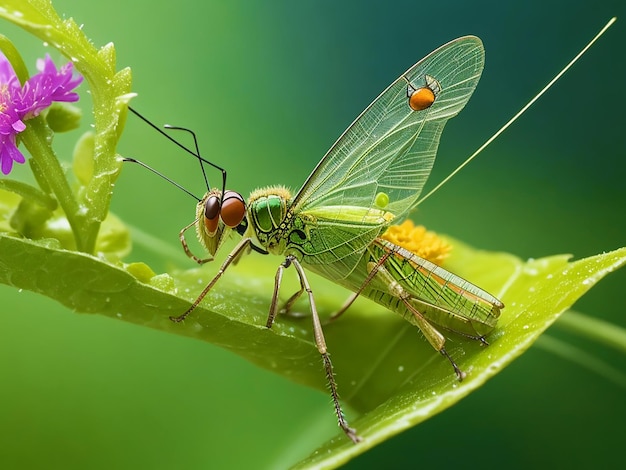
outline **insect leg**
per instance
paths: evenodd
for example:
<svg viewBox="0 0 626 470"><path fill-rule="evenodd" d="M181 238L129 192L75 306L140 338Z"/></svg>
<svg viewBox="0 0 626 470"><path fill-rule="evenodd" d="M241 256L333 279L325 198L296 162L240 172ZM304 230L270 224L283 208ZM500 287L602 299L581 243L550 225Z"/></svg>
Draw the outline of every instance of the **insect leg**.
<svg viewBox="0 0 626 470"><path fill-rule="evenodd" d="M461 381L466 377L466 373L461 370L445 349L445 338L433 325L429 323L417 309L410 303L409 298L401 297L401 299L408 310L412 313L414 318L420 329L433 348L442 354L449 361L452 366L459 381Z"/></svg>
<svg viewBox="0 0 626 470"><path fill-rule="evenodd" d="M333 321L339 318L352 304L375 277L379 269L382 265L389 257L393 253L390 251L388 251L379 259L374 268L370 270L365 280L358 290L350 296L341 308L329 317L328 322Z"/></svg>
<svg viewBox="0 0 626 470"><path fill-rule="evenodd" d="M169 319L177 323L183 321L199 304L202 300L213 287L221 277L230 264L246 249L251 242L251 238L243 238L227 257L214 277L199 295L190 307L182 314L178 316L170 316Z"/></svg>
<svg viewBox="0 0 626 470"><path fill-rule="evenodd" d="M275 278L274 290L269 313L266 325L267 328L271 328L274 322L277 312L277 308L279 291L282 280L283 271L291 265L292 259L288 256L279 266L276 273ZM299 291L298 291L289 298L281 311L289 312L292 306L305 290L305 286L301 278L299 278L301 287Z"/></svg>
<svg viewBox="0 0 626 470"><path fill-rule="evenodd" d="M266 327L271 328L274 322L277 307L278 297L284 269L290 266L291 262L289 258L286 258L278 267L276 272L275 279L274 289L267 321L266 322Z"/></svg>
<svg viewBox="0 0 626 470"><path fill-rule="evenodd" d="M344 415L341 407L332 365L328 352L319 316L317 310L312 291L307 279L305 272L298 260L292 256L288 256L283 264L283 269L293 264L299 276L302 285L308 296L313 324L314 335L317 348L322 357L324 368L329 386L339 426L350 439L355 443L361 441L361 438L356 434L356 430L350 427Z"/></svg>
<svg viewBox="0 0 626 470"><path fill-rule="evenodd" d="M368 263L369 276L376 277L377 281L382 281L387 288L389 294L401 300L407 309L411 312L416 323L433 348L449 360L459 381L461 381L466 377L466 373L461 370L445 349L445 345L446 339L415 307L410 301L414 297L399 284L382 264L379 259L376 263L372 262ZM393 252L388 252L387 255L391 254Z"/></svg>
<svg viewBox="0 0 626 470"><path fill-rule="evenodd" d="M195 261L199 264L203 264L213 260L213 258L209 258L203 259L196 256L191 252L186 241L184 233L190 228L196 225L199 219L196 219L181 230L179 234L179 238L181 242L183 248L187 256Z"/></svg>
<svg viewBox="0 0 626 470"><path fill-rule="evenodd" d="M289 314L293 305L301 295L304 291L305 289L304 285L301 284L301 289L292 295L285 303L281 311L287 314ZM292 314L292 316L296 317L300 316L296 314Z"/></svg>

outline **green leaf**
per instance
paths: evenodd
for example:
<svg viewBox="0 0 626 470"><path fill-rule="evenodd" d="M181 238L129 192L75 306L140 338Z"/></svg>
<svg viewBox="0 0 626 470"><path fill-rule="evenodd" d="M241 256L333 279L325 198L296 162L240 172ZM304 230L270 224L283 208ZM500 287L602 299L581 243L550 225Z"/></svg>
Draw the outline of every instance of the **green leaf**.
<svg viewBox="0 0 626 470"><path fill-rule="evenodd" d="M45 246L54 246L71 250L76 250L76 244L72 230L62 210L56 205L56 201L38 190L24 183L4 179L0 179L0 232L17 237L28 237L36 240L45 239ZM129 254L131 249L131 242L129 230L114 214L109 213L101 225L95 246L96 252L110 259L117 260Z"/></svg>
<svg viewBox="0 0 626 470"><path fill-rule="evenodd" d="M0 49L10 62L12 67L18 78L22 84L27 80L29 76L28 71L21 56L11 41L4 35L0 34Z"/></svg>
<svg viewBox="0 0 626 470"><path fill-rule="evenodd" d="M418 330L391 313L365 299L359 299L340 320L325 326L326 339L334 362L339 390L343 400L353 410L347 417L365 441L355 446L340 432L302 463L300 467L336 467L390 437L444 410L480 386L528 348L545 329L601 278L626 263L626 248L573 262L563 255L524 262L508 254L477 251L451 239L455 250L446 267L500 296L506 305L497 328L488 338L490 346L486 348L476 342L449 335L448 351L469 375L462 383L457 382L449 364L431 349ZM153 328L210 342L231 350L254 363L300 383L327 390L321 362L313 343L309 318L280 317L270 331L264 327L273 285L273 277L280 258L256 255L245 258L228 272L189 319L182 324L174 324L167 317L181 314L218 269L216 264L168 275L153 276L151 270L143 264L115 265L93 256L59 249L58 242L24 240L0 234L0 282L37 292L56 299L78 312L97 313ZM311 281L320 313L326 317L341 305L348 292L328 281L311 275ZM296 279L287 275L281 296L284 300L299 286ZM308 312L306 301L295 305L295 312ZM329 404L328 420L335 419Z"/></svg>

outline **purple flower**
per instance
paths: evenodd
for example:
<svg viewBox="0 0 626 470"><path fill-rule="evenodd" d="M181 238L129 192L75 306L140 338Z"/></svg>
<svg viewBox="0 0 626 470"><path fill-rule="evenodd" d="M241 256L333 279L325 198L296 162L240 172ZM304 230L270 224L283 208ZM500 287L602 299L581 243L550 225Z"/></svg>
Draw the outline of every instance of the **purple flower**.
<svg viewBox="0 0 626 470"><path fill-rule="evenodd" d="M72 91L82 82L83 77L79 75L73 76L73 64L69 62L58 70L48 54L44 59L38 60L37 65L39 72L21 85L8 59L0 51L0 169L5 175L10 173L14 162L25 163L24 155L18 150L16 143L16 135L26 128L25 121L39 115L41 111L50 106L54 101L63 102L73 102L79 99L78 94Z"/></svg>

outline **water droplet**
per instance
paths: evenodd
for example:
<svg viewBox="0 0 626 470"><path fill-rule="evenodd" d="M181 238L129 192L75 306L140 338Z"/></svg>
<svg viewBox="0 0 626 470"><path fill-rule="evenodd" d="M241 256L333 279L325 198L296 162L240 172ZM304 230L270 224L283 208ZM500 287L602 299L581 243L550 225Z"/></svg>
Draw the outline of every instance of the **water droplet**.
<svg viewBox="0 0 626 470"><path fill-rule="evenodd" d="M400 372L403 372L404 370L404 366L400 365L398 368L399 373Z"/></svg>

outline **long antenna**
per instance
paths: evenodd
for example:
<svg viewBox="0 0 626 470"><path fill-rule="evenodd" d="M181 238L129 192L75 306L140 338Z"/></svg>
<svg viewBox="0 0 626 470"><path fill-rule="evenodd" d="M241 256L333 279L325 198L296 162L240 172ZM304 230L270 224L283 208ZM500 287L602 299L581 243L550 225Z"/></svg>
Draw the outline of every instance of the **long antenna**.
<svg viewBox="0 0 626 470"><path fill-rule="evenodd" d="M196 133L190 129L166 124L165 123L164 128L172 130L178 130L186 132L190 134L193 139L196 152L193 156L199 157L200 153ZM200 167L202 172L207 190L210 190L210 188L204 166L199 158ZM221 170L222 174L223 183L225 186L225 171L219 167L215 165L211 164L213 166Z"/></svg>
<svg viewBox="0 0 626 470"><path fill-rule="evenodd" d="M573 59L532 99L516 114L491 137L449 175L434 188L418 201L416 205L420 204L434 193L445 184L468 164L512 124L531 106L562 76L569 70L572 66L606 31L618 18L612 17L608 22L600 31Z"/></svg>
<svg viewBox="0 0 626 470"><path fill-rule="evenodd" d="M190 134L194 140L195 152L171 136L166 132L141 114L129 105L128 109L134 114L147 124L176 145L198 159L207 189L211 190L203 163L207 164L222 172L222 197L225 192L227 173L225 169L203 158L200 154L197 138L196 134L190 129L182 127L167 125L163 126L167 129L184 131ZM154 173L161 176L189 194L192 194L179 185L150 167L137 160L128 158L123 160L140 164Z"/></svg>
<svg viewBox="0 0 626 470"><path fill-rule="evenodd" d="M181 190L191 196L197 201L199 202L201 199L196 196L188 190L181 185L176 182L163 174L139 160L133 158L123 157L121 161L135 163L150 171L159 176Z"/></svg>

